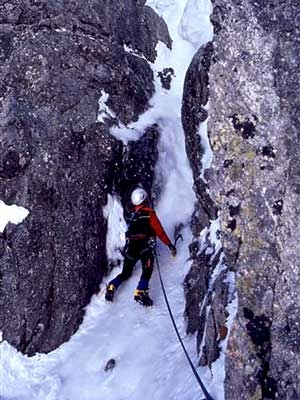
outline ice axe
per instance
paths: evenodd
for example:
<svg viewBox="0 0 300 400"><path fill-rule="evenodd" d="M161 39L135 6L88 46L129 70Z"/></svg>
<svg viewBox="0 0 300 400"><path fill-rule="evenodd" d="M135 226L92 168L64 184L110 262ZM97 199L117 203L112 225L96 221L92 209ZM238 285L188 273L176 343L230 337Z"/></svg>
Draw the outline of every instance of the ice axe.
<svg viewBox="0 0 300 400"><path fill-rule="evenodd" d="M175 239L174 244L175 248L176 246L177 242L180 238L183 242L183 238L182 234L178 234Z"/></svg>
<svg viewBox="0 0 300 400"><path fill-rule="evenodd" d="M178 240L181 239L183 242L183 236L180 234L179 233L176 237L173 245L170 246L174 248L172 249L171 250L172 254L172 258L175 258L176 256L177 251L176 250L176 245Z"/></svg>

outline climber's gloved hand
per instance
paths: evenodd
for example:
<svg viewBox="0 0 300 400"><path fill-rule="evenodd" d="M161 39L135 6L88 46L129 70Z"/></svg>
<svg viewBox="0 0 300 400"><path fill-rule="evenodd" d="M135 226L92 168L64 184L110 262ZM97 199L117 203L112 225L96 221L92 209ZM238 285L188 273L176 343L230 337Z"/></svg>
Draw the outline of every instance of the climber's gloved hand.
<svg viewBox="0 0 300 400"><path fill-rule="evenodd" d="M177 251L175 246L171 243L168 247L169 247L170 251L171 251L172 257L176 257Z"/></svg>

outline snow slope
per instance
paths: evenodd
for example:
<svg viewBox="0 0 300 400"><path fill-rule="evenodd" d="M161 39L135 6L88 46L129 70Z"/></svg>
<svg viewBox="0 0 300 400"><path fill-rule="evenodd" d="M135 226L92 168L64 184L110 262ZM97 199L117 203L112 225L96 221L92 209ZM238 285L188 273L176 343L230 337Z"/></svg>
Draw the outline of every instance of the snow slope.
<svg viewBox="0 0 300 400"><path fill-rule="evenodd" d="M0 396L1 400L139 400L198 400L203 397L174 332L163 297L156 270L151 281L151 291L155 306L148 310L133 301L133 293L141 272L138 265L131 279L118 290L114 304L106 303L103 297L103 290L92 298L80 329L69 341L48 355L37 355L31 358L22 355L4 341L0 346L1 373L0 378ZM160 126L162 133L159 145L159 159L156 171L156 183L160 190L160 199L156 208L161 221L172 239L175 226L180 223L184 226L183 232L184 240L178 244L178 255L174 261L170 257L169 250L160 243L159 248L159 260L169 300L180 331L195 366L197 362L195 338L185 336L183 315L184 307L183 280L190 267L188 245L191 240L189 222L195 199L192 189L192 175L185 152L184 136L180 119L182 91L185 73L198 45L212 38L212 29L208 18L211 8L209 0L150 0L146 3L154 8L167 21L173 42L173 48L171 52L161 42L158 46L158 58L152 67L155 75L165 67L171 67L176 71L170 91L162 89L160 82L156 79L156 93L152 100L152 107L136 122L126 127L116 128L111 132L126 142L133 134L137 139L143 132L144 128L155 122ZM107 250L110 258L120 258L119 248L123 244L125 224L122 218L122 210L117 198L109 196L108 203L103 211L108 220ZM215 400L223 400L223 384L224 372L222 356L213 367L213 376L207 368L198 369L209 391ZM108 94L102 93L99 119L112 112L104 107ZM110 358L116 359L116 367L105 373L104 368ZM119 269L115 267L107 281L118 273ZM208 143L206 132L202 128L203 142Z"/></svg>
<svg viewBox="0 0 300 400"><path fill-rule="evenodd" d="M23 207L22 207L15 205L9 205L5 204L1 199L0 201L0 232L3 232L7 224L10 222L14 224L18 224L22 222L28 215L29 211Z"/></svg>

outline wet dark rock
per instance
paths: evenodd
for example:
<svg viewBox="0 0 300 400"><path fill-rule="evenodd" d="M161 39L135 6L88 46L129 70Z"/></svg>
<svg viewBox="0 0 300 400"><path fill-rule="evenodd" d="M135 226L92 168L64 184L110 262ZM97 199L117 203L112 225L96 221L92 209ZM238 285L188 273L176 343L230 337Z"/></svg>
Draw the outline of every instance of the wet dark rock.
<svg viewBox="0 0 300 400"><path fill-rule="evenodd" d="M209 43L204 47L199 49L195 55L187 71L185 79L184 88L182 107L182 122L186 137L186 147L195 180L197 179L201 170L201 159L203 154L203 150L198 132L200 122L203 122L207 117L207 112L204 107L208 101L208 72L210 65L211 57L213 48L211 43Z"/></svg>
<svg viewBox="0 0 300 400"><path fill-rule="evenodd" d="M233 217L238 215L240 211L240 204L236 205L238 206L229 205L229 213L230 217Z"/></svg>
<svg viewBox="0 0 300 400"><path fill-rule="evenodd" d="M214 282L209 290L209 282L212 274L220 259L218 254L214 258L214 247L206 248L198 253L199 247L195 244L198 242L193 242L190 247L191 258L193 262L191 268L184 281L184 287L186 300L185 317L187 325L186 330L187 334L196 334L197 340L197 351L200 355L199 362L201 366L207 365L211 366L213 362L217 359L220 353L219 341L224 337L224 329L228 330L224 326L227 316L225 309L228 299L228 289L225 280L227 272L225 269ZM207 314L207 308L209 308L209 312ZM204 343L201 348L202 341Z"/></svg>
<svg viewBox="0 0 300 400"><path fill-rule="evenodd" d="M262 146L264 147L261 149L261 154L264 156L274 158L276 157L276 155L272 146L270 145L266 146Z"/></svg>
<svg viewBox="0 0 300 400"><path fill-rule="evenodd" d="M108 360L104 368L105 373L106 372L110 371L115 368L116 364L116 360L115 359L112 359Z"/></svg>
<svg viewBox="0 0 300 400"><path fill-rule="evenodd" d="M247 117L241 116L237 114L234 114L231 118L232 123L234 128L235 129L239 132L244 139L254 138L255 134L255 126L253 122Z"/></svg>
<svg viewBox="0 0 300 400"><path fill-rule="evenodd" d="M225 159L223 164L224 168L228 168L229 166L233 164L234 160L233 162L233 159Z"/></svg>
<svg viewBox="0 0 300 400"><path fill-rule="evenodd" d="M145 54L149 61L154 62L157 54L156 53L155 46L152 45L160 40L165 43L167 47L172 48L172 41L169 34L167 26L163 18L154 12L152 8L148 6L144 6L141 17L141 34L140 38L137 38L141 44L141 45L138 44L134 47L141 50L143 54Z"/></svg>
<svg viewBox="0 0 300 400"><path fill-rule="evenodd" d="M216 243L212 243L208 234L202 239L200 235L204 228L208 228L211 222L217 218L218 209L210 196L207 184L204 179L210 174L209 170L205 171L203 179L201 175L202 163L201 161L204 151L199 132L200 123L206 120L208 115L206 108L209 96L209 87L208 75L213 51L212 42L199 49L195 55L188 69L185 79L182 107L182 121L186 138L186 149L193 173L194 181L194 191L197 199L191 221L191 227L193 235L193 241L190 246L190 258L192 262L191 268L185 280L185 292L186 302L185 315L187 326L187 334L197 334L197 350L199 354L199 365L211 365L218 357L220 353L219 341L224 332L226 320L225 309L227 302L227 284L223 281L227 271L225 267L225 275L222 274L221 282L218 277L208 288L213 272L217 265L222 264L220 257L221 253L216 247Z"/></svg>
<svg viewBox="0 0 300 400"><path fill-rule="evenodd" d="M198 336L201 340L197 340L198 346L197 348L198 352L204 330L205 322L205 315L200 312L202 303L208 288L209 276L209 262L210 256L205 254L205 252L201 252L200 254L195 254L194 250L198 250L199 247L194 245L191 253L194 261L192 267L186 277L184 283L185 295L186 301L185 316L187 323L186 330L188 334L195 334L198 330Z"/></svg>
<svg viewBox="0 0 300 400"><path fill-rule="evenodd" d="M204 107L207 103L208 99L208 73L210 65L210 61L212 52L212 44L208 43L205 47L199 49L195 55L187 71L185 79L182 106L182 122L186 138L186 149L193 173L194 181L194 189L198 199L199 203L197 207L201 214L205 213L210 219L216 219L217 210L207 193L207 187L205 181L200 177L200 173L202 166L201 160L204 151L199 133L199 126L207 117L207 112Z"/></svg>
<svg viewBox="0 0 300 400"><path fill-rule="evenodd" d="M125 149L122 143L110 135L109 128L112 124L125 123L136 120L140 114L148 108L148 102L154 91L153 73L146 59L154 60L157 41L162 40L170 47L171 42L165 22L145 5L145 1L110 1L88 0L83 8L82 3L69 0L52 1L10 0L1 5L0 20L0 199L9 204L17 204L25 207L31 212L21 225L7 227L0 239L0 271L1 275L0 324L5 339L22 351L28 354L51 351L69 338L76 331L82 319L85 308L107 270L106 251L106 221L101 211L107 200L107 194L119 188L119 170L126 170ZM141 141L129 146L129 153L141 160L138 150L142 145L154 148L157 135L150 127ZM114 118L107 119L106 123L96 122L99 109L98 103L103 91L109 94L107 105L115 114ZM141 164L146 173L145 183L149 186L155 157L154 151L154 158ZM143 57L138 57L131 53L125 45ZM127 174L134 176L134 171Z"/></svg>
<svg viewBox="0 0 300 400"><path fill-rule="evenodd" d="M158 151L157 147L159 136L159 131L158 127L155 123L153 126L147 128L141 138L137 141L130 141L123 151L123 157L120 170L118 174L116 174L116 183L115 187L122 196L123 206L126 212L131 203L130 201L130 197L132 190L139 186L144 188L151 199L154 176L154 170L158 156Z"/></svg>
<svg viewBox="0 0 300 400"><path fill-rule="evenodd" d="M281 215L283 207L283 200L279 199L281 200L276 200L272 206L273 214L276 215Z"/></svg>
<svg viewBox="0 0 300 400"><path fill-rule="evenodd" d="M174 76L174 72L173 68L164 68L163 71L159 71L158 73L158 77L159 77L163 88L170 91L172 78Z"/></svg>
<svg viewBox="0 0 300 400"><path fill-rule="evenodd" d="M231 230L232 231L234 231L236 229L237 225L236 219L230 219L227 224L227 228Z"/></svg>
<svg viewBox="0 0 300 400"><path fill-rule="evenodd" d="M256 375L260 382L262 387L261 391L263 398L274 399L276 398L277 388L277 383L272 377L268 376L270 367L269 363L269 359L271 350L271 337L270 333L271 323L270 319L263 314L261 315L256 315L250 310L245 307L243 311L244 311L244 316L250 321L245 324L247 332L251 339L256 349L256 354L261 360L261 368Z"/></svg>

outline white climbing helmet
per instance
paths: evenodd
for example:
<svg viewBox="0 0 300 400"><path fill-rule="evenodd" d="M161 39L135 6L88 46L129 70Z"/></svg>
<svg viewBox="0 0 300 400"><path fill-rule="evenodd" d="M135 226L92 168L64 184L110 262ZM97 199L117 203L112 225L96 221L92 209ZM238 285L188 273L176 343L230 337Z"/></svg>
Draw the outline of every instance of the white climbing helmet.
<svg viewBox="0 0 300 400"><path fill-rule="evenodd" d="M131 200L134 205L138 205L142 204L147 197L147 193L145 190L141 188L138 188L134 190L131 195Z"/></svg>

